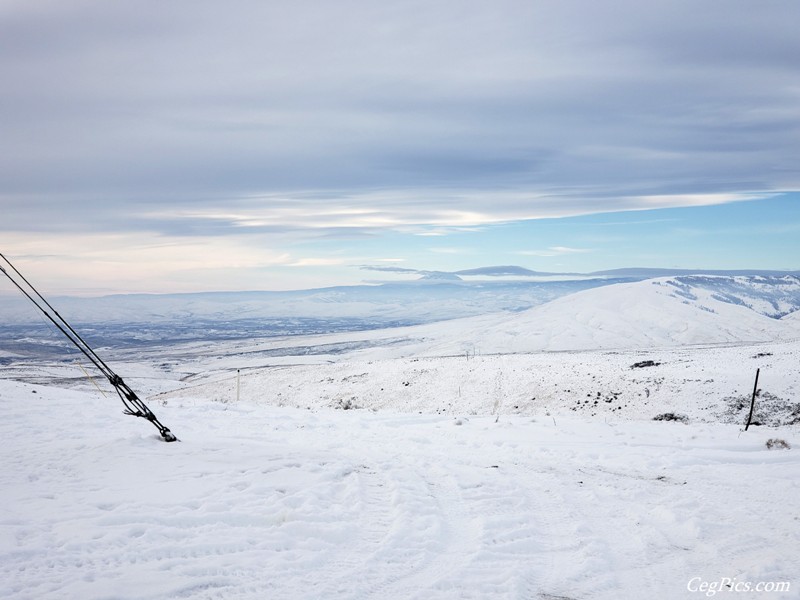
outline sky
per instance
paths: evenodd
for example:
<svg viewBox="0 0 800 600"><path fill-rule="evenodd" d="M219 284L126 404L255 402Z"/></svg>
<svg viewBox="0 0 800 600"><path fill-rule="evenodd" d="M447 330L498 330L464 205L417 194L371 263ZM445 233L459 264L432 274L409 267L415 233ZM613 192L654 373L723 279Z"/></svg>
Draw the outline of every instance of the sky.
<svg viewBox="0 0 800 600"><path fill-rule="evenodd" d="M510 264L542 271L587 271L629 267L800 269L800 35L800 4L794 0L612 0L601 3L575 0L275 1L270 0L138 2L0 0L0 250L44 291L75 294L309 288L403 278L403 271L446 271Z"/></svg>

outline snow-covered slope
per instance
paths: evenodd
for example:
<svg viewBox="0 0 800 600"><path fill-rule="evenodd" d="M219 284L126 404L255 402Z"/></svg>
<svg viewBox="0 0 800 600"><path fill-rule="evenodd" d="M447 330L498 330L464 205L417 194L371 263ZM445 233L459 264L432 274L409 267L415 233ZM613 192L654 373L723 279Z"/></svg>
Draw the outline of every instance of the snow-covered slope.
<svg viewBox="0 0 800 600"><path fill-rule="evenodd" d="M644 350L564 352L502 355L350 360L329 364L256 367L245 368L237 375L242 356L207 361L208 369L186 379L182 388L153 396L156 401L179 402L186 398L201 398L226 403L242 400L306 409L355 409L465 415L499 414L535 416L575 414L615 422L631 419L650 420L662 413L680 413L695 421L745 424L756 370L761 369L759 387L762 391L754 416L762 424L800 424L800 401L795 390L800 389L800 341L782 343ZM83 378L81 385L88 391L91 384ZM76 378L82 374L73 366Z"/></svg>
<svg viewBox="0 0 800 600"><path fill-rule="evenodd" d="M427 326L429 344L426 354L503 353L542 351L632 348L786 340L800 337L800 321L791 315L785 319L771 318L765 314L789 310L791 303L763 293L763 278L745 278L686 277L682 278L666 278L614 285L579 292L511 316L501 314ZM791 277L787 283L790 295L800 291L800 281ZM773 283L768 292L775 292Z"/></svg>
<svg viewBox="0 0 800 600"><path fill-rule="evenodd" d="M800 324L800 310L797 310L784 316L781 320L785 322L790 323Z"/></svg>
<svg viewBox="0 0 800 600"><path fill-rule="evenodd" d="M800 277L794 275L772 276L724 276L693 275L664 278L667 284L674 287L678 296L691 301L699 301L698 292L705 298L710 297L721 302L744 306L769 317L778 318L800 309Z"/></svg>
<svg viewBox="0 0 800 600"><path fill-rule="evenodd" d="M797 428L741 431L739 425L587 420L570 415L535 419L520 416L484 417L283 409L246 403L228 404L187 397L156 408L182 441L166 445L145 421L120 415L113 402L97 394L0 381L0 505L0 597L10 600L115 599L335 600L423 598L433 600L677 599L709 597L708 590L728 592L725 581L752 587L746 598L797 598L800 530L797 526L797 482L800 477L800 451L767 449L765 441L775 436L797 445Z"/></svg>

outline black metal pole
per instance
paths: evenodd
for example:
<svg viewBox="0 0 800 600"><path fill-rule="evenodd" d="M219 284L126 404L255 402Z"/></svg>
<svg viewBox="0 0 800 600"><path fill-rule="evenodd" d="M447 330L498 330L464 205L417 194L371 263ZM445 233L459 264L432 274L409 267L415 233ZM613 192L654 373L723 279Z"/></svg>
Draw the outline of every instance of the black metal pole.
<svg viewBox="0 0 800 600"><path fill-rule="evenodd" d="M758 380L759 378L760 368L758 368L756 374L754 387L751 401L751 405L748 418L745 429L746 432L751 423L752 418L754 410L755 400L757 392Z"/></svg>

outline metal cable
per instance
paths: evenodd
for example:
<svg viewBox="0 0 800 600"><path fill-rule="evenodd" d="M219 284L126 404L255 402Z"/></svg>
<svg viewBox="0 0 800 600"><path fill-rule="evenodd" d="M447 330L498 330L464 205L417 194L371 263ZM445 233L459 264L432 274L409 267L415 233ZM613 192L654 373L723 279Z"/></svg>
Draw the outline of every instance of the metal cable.
<svg viewBox="0 0 800 600"><path fill-rule="evenodd" d="M127 384L100 358L92 348L17 269L1 252L0 257L24 284L14 278L2 264L0 270L14 285L22 294L26 296L63 335L104 375L117 392L125 408L125 414L144 418L151 422L158 430L164 440L168 442L177 441L176 436L157 419L155 415Z"/></svg>

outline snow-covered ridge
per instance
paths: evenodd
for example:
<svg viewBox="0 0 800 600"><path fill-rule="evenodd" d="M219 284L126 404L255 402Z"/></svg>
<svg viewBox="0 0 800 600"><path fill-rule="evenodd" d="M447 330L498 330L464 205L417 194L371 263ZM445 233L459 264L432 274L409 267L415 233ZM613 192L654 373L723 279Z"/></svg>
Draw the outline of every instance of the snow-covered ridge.
<svg viewBox="0 0 800 600"><path fill-rule="evenodd" d="M89 339L111 347L215 340L214 352L230 351L228 346L217 347L217 343L237 339L237 353L243 344L251 346L250 356L285 357L302 356L305 363L312 354L316 362L344 360L353 352L377 358L552 351L644 348L705 344L758 343L800 338L800 278L793 276L682 276L608 285L577 291L566 281L567 288L548 288L557 298L522 311L504 311L419 325L382 329L387 321L357 316L295 322L290 317L265 317L263 305L252 309L247 320L226 316L223 298L211 295L216 313L209 309L204 322L197 319L198 303L189 305L184 320L165 323L156 320L151 326L113 322L88 329ZM372 302L356 303L338 297L339 291L330 290L307 299L312 305L324 305L331 314L343 307L351 315L358 315L358 306L374 317L383 306L391 316L393 303ZM414 303L413 297L404 295L406 310L415 310L419 305L436 304L440 320L447 314L462 312L458 304L451 304L452 286L442 283L442 296L427 296L427 302ZM28 345L13 344L15 334L30 340L34 333L12 325L0 329L6 342L0 349L10 352L40 352L33 339ZM502 286L485 290L486 296L499 295L483 308L510 301ZM181 312L177 296L163 305L170 320ZM459 301L475 310L475 295ZM304 334L314 333L313 349ZM244 310L247 303L234 303L234 307ZM111 310L99 310L97 314L111 315ZM304 302L296 302L295 309L301 311Z"/></svg>
<svg viewBox="0 0 800 600"><path fill-rule="evenodd" d="M676 294L690 301L698 301L702 299L710 299L743 306L769 317L780 318L800 309L800 276L755 276L751 277L741 276L726 277L699 275L666 278L665 283L676 288Z"/></svg>
<svg viewBox="0 0 800 600"><path fill-rule="evenodd" d="M781 320L785 322L795 322L800 323L800 310L798 310L784 316Z"/></svg>
<svg viewBox="0 0 800 600"><path fill-rule="evenodd" d="M643 280L643 277L586 279L582 277L569 280L460 282L446 280L389 284L350 286L279 292L216 292L181 294L144 294L116 295L90 298L62 297L51 298L54 307L71 322L91 324L106 323L185 324L193 321L212 322L228 322L240 320L309 318L314 319L360 319L378 321L384 324L421 323L486 314L499 311L518 312L587 289ZM745 305L760 313L776 318L800 309L800 277L792 275L725 276L696 274L660 278L691 299L694 290L710 290L720 300ZM0 296L0 323L39 323L42 317L26 299L10 290Z"/></svg>
<svg viewBox="0 0 800 600"><path fill-rule="evenodd" d="M800 278L791 278L690 276L665 278L615 285L578 292L514 315L495 315L431 325L426 328L429 343L425 354L502 353L663 347L704 344L747 343L794 339L800 337L800 322L794 314L800 304Z"/></svg>

